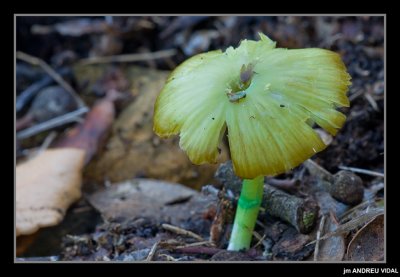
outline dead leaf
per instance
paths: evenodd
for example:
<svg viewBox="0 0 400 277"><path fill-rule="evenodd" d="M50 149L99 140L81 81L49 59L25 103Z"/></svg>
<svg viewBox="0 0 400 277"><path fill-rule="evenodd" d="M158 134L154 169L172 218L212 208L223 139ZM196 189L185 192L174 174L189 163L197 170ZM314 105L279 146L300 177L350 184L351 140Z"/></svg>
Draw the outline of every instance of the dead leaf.
<svg viewBox="0 0 400 277"><path fill-rule="evenodd" d="M62 149L52 149L46 150L37 156L21 164L17 165L16 172L16 236L23 235L32 234L42 227L57 225L63 218L67 209L70 205L81 197L81 172L83 165L85 152L83 150L71 148L64 148Z"/></svg>
<svg viewBox="0 0 400 277"><path fill-rule="evenodd" d="M178 184L155 180L139 178L113 185L106 189L94 193L88 197L89 202L101 213L103 217L109 221L123 222L141 218L146 218L159 223L169 223L175 226L197 233L202 236L208 236L213 218L207 216L211 210L216 210L217 200L215 196L205 196L194 190Z"/></svg>
<svg viewBox="0 0 400 277"><path fill-rule="evenodd" d="M317 258L317 261L340 261L343 259L345 252L345 244L343 236L333 236L325 240L319 241L319 250ZM339 224L332 216L328 216L324 227L324 233L334 232L338 228Z"/></svg>
<svg viewBox="0 0 400 277"><path fill-rule="evenodd" d="M294 228L290 227L283 232L282 236L276 244L272 247L273 260L297 260L295 261L303 260L309 256L313 252L314 246L306 244L310 241L309 235L305 235L300 233Z"/></svg>
<svg viewBox="0 0 400 277"><path fill-rule="evenodd" d="M187 199L199 193L193 190L177 184L173 184L166 182L154 180L140 179L128 181L113 185L109 188L105 190L96 192L89 197L89 201L95 208L101 212L103 216L109 220L125 218L148 217L159 220L162 215L160 211L164 205Z"/></svg>
<svg viewBox="0 0 400 277"><path fill-rule="evenodd" d="M338 227L335 231L329 232L320 238L320 240L324 240L329 238L333 236L339 236L347 234L351 231L354 230L367 223L371 220L378 216L383 214L384 212L383 208L372 208L367 211L364 211L359 215L353 218L349 221L341 224ZM315 240L311 242L308 244L312 244L316 242L317 241Z"/></svg>
<svg viewBox="0 0 400 277"><path fill-rule="evenodd" d="M379 215L364 226L355 234L348 247L347 254L348 260L353 261L384 261L384 215Z"/></svg>

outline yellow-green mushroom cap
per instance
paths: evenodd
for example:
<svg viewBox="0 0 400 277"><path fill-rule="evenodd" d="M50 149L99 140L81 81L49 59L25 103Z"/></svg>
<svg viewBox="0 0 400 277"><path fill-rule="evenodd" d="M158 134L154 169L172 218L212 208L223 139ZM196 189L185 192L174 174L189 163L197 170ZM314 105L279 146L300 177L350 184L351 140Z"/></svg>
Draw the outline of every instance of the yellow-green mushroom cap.
<svg viewBox="0 0 400 277"><path fill-rule="evenodd" d="M263 34L260 34L260 41L243 40L237 48L230 47L224 52L218 50L196 55L185 61L172 72L156 101L154 115L154 130L157 135L164 137L180 134L180 146L194 164L215 163L219 154L218 147L227 127L230 150L235 172L240 178L251 179L261 175L276 175L290 170L326 147L320 137L311 126L314 122L334 136L343 125L347 117L335 109L349 106L349 101L346 95L351 79L339 55L331 51L317 48L301 49L292 49L276 48L275 43Z"/></svg>

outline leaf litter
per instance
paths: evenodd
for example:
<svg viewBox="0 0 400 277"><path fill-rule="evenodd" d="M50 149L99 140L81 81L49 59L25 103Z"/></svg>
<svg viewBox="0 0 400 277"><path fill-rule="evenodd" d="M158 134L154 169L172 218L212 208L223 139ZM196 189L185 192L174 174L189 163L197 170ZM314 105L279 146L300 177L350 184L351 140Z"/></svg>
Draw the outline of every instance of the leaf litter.
<svg viewBox="0 0 400 277"><path fill-rule="evenodd" d="M47 130L38 129L28 136L18 138L18 164L38 149L42 151L56 151L55 146L71 146L84 149L87 164L83 169L82 193L91 204L85 208L99 210L104 222L88 222L95 231L66 234L50 230L59 241L62 251L45 253L38 260L134 261L255 260L314 260L315 244L321 218L326 217L320 233L316 261L363 260L381 260L383 256L383 215L382 201L384 190L382 180L384 147L383 140L384 91L383 80L383 19L379 17L267 17L259 16L173 17L147 16L121 17L107 16L103 17L18 17L17 50L38 57L62 77L76 92L80 100L94 112L84 120L82 112L60 120L62 124L49 125ZM152 103L166 78L168 72L194 53L221 48L238 43L243 37L254 38L258 31L266 32L282 47L324 47L340 53L349 69L353 84L350 90L351 107L345 111L348 117L347 123L335 138L320 133L329 148L315 156L314 161L329 172L335 173L343 166L376 173L377 177L360 173L364 188L364 201L355 207L336 201L329 192L316 189L314 176L301 166L270 181L289 195L303 200L307 198L316 202L320 208L316 224L311 233L302 235L290 224L261 211L251 250L245 253L232 253L225 251L238 195L237 187L226 185L213 176L218 166L197 167L190 164L173 139L161 141L154 136L151 129ZM42 89L54 84L54 80L36 72L35 66L17 63L17 103L23 103L17 114L17 120L26 115L40 89L36 89L24 99L21 93L33 84ZM183 187L179 183L197 189L211 183L216 192L206 195ZM106 97L114 89L122 98L110 100ZM61 209L67 215L76 209L76 205L67 210L72 201ZM226 141L221 149L225 159L229 160ZM34 240L46 231L40 230L34 237L20 236ZM142 185L134 186L132 182L146 183L151 193ZM34 247L27 252L33 258L37 252ZM43 143L52 131L52 143ZM97 104L107 102L96 114ZM55 197L51 200L61 204L65 201ZM58 226L65 231L65 223L61 221ZM63 67L72 70L66 77ZM85 65L85 61L104 61ZM222 176L228 176L230 172L222 172ZM167 230L161 226L174 226Z"/></svg>

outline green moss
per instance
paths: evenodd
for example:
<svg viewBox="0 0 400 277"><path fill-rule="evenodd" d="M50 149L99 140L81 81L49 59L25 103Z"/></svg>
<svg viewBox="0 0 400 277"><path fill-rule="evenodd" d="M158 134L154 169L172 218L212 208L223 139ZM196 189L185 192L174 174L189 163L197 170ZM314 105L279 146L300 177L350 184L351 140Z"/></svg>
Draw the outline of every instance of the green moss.
<svg viewBox="0 0 400 277"><path fill-rule="evenodd" d="M313 212L305 212L303 215L302 221L304 226L305 226L305 229L309 229L314 223L315 217L315 213Z"/></svg>

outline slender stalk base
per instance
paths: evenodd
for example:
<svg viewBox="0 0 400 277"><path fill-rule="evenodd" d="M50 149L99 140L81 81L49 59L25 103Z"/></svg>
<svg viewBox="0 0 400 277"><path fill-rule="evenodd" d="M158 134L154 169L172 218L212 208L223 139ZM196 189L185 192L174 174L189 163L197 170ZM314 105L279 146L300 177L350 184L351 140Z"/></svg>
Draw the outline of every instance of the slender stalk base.
<svg viewBox="0 0 400 277"><path fill-rule="evenodd" d="M228 250L238 251L244 249L246 250L249 249L255 225L259 211L260 205L262 201L264 181L264 176L260 176L250 180L243 180L242 188L236 212L234 223L228 248Z"/></svg>

